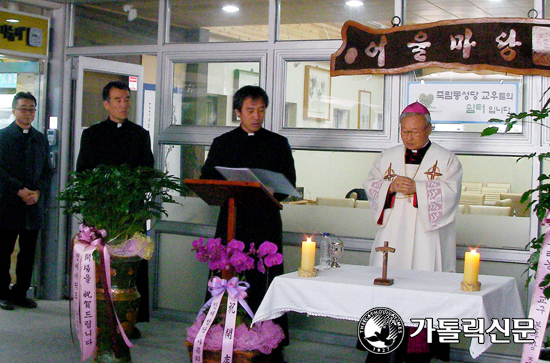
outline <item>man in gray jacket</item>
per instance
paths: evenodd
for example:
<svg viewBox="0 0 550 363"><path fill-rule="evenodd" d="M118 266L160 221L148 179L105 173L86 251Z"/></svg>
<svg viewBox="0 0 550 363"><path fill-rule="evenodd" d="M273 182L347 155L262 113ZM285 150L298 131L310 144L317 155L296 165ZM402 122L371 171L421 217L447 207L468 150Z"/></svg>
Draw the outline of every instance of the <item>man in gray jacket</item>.
<svg viewBox="0 0 550 363"><path fill-rule="evenodd" d="M0 293L0 308L7 310L13 310L15 305L27 308L37 308L36 302L26 297L26 293L30 286L36 247L39 231L44 226L45 195L49 189L53 172L49 161L49 146L46 136L31 126L36 112L36 99L30 92L20 92L15 95L12 105L12 110L16 121L0 131ZM17 280L10 291L11 278L9 273L11 258L17 238L19 241L19 252L17 256L16 274Z"/></svg>

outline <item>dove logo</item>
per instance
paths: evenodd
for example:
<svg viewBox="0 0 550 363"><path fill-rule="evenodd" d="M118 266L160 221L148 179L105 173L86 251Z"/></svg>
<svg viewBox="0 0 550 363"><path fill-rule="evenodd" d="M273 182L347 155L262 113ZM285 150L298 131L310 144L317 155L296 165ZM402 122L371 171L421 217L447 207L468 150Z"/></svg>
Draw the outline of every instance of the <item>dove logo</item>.
<svg viewBox="0 0 550 363"><path fill-rule="evenodd" d="M368 352L376 354L385 354L390 353L397 349L401 344L405 335L405 326L401 317L394 311L388 308L373 308L366 312L361 318L358 323L357 333L359 341Z"/></svg>

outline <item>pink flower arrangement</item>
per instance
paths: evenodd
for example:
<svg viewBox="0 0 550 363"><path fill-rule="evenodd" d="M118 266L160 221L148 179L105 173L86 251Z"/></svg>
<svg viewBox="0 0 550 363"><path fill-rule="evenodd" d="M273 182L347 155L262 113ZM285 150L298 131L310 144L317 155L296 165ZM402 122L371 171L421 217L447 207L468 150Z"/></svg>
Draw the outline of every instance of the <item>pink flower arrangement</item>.
<svg viewBox="0 0 550 363"><path fill-rule="evenodd" d="M244 243L234 239L227 244L227 246L223 245L220 238L211 238L205 243L202 237L193 242L193 250L196 251L196 260L203 262L209 262L209 269L219 271L231 269L233 267L237 273L256 268L262 273L266 273L266 267L282 264L283 260L282 254L278 253L278 248L276 244L268 241L263 242L256 251L254 243L250 243L250 248L248 252L244 251L245 247Z"/></svg>
<svg viewBox="0 0 550 363"><path fill-rule="evenodd" d="M230 241L227 246L222 244L220 238L210 238L206 241L202 237L192 243L192 250L196 252L196 259L201 262L208 262L210 269L214 271L233 270L238 273L257 268L259 272L266 273L269 267L282 264L283 260L282 254L277 252L278 248L276 244L268 241L263 242L256 250L254 243L250 244L249 250L245 252L245 244L237 240ZM240 306L237 310L237 324L235 330L233 351L250 351L257 350L265 354L270 354L272 350L276 348L284 338L284 333L281 327L271 321L265 321L257 323L252 327L248 328L251 320L245 311ZM226 300L225 296L222 300L222 305L218 311L218 315L205 336L204 350L217 351L222 349L223 336L225 323L225 306ZM205 318L205 313L200 313L193 325L187 329L187 341L193 343L200 329Z"/></svg>
<svg viewBox="0 0 550 363"><path fill-rule="evenodd" d="M257 323L249 329L244 323L237 326L235 333L235 338L233 348L234 351L249 351L258 350L264 354L270 354L272 350L276 348L283 339L284 335L282 328L270 320ZM222 344L224 329L222 324L216 324L211 326L206 336L204 346L204 350L216 351L222 349ZM187 329L187 341L194 342L196 336L205 318L205 314L201 314L195 321L193 325Z"/></svg>

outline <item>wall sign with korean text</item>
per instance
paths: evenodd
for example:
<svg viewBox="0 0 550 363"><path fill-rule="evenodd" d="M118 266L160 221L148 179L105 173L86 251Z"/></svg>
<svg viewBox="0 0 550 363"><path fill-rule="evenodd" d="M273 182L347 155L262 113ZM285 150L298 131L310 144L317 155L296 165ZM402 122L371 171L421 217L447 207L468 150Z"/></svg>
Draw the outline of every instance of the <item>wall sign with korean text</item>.
<svg viewBox="0 0 550 363"><path fill-rule="evenodd" d="M508 113L518 113L518 83L478 82L424 82L409 82L408 87L408 104L417 101L426 106L430 111L432 123L485 123L492 118L505 118Z"/></svg>
<svg viewBox="0 0 550 363"><path fill-rule="evenodd" d="M0 12L0 52L7 54L29 56L41 58L47 58L49 46L49 18L32 14L27 14L15 11L10 11L2 9Z"/></svg>
<svg viewBox="0 0 550 363"><path fill-rule="evenodd" d="M482 18L478 19L464 19L382 29L373 29L352 21L347 21L342 28L343 43L339 50L331 56L331 76L359 74L398 74L425 67L435 67L462 69L471 71L480 70L488 70L525 75L533 74L550 76L550 20L521 18Z"/></svg>

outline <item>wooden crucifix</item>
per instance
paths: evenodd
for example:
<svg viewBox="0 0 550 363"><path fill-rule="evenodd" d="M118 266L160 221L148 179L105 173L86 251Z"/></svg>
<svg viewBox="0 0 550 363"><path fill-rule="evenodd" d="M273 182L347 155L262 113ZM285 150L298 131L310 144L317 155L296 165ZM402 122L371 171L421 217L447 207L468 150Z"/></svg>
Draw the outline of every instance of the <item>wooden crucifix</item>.
<svg viewBox="0 0 550 363"><path fill-rule="evenodd" d="M387 279L387 274L388 254L389 252L394 253L396 249L388 246L388 241L385 241L383 247L379 247L375 248L376 253L377 252L383 252L384 254L383 261L382 274L382 278L377 278L374 280L374 284L377 285L383 285L388 286L393 284L394 280L392 279Z"/></svg>

